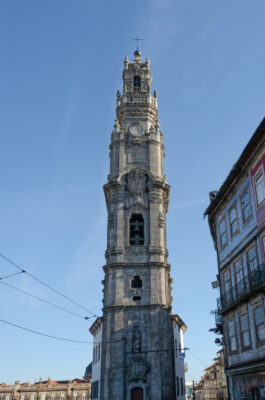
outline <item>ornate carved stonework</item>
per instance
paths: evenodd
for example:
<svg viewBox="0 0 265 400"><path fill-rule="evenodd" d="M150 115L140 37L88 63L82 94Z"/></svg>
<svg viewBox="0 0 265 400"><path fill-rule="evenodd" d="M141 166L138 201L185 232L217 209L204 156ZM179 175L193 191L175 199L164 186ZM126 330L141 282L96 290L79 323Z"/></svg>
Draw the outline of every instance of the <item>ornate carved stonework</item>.
<svg viewBox="0 0 265 400"><path fill-rule="evenodd" d="M144 192L146 189L147 184L147 180L146 173L140 169L135 169L131 171L130 171L127 176L127 181L128 189L133 197L142 196Z"/></svg>
<svg viewBox="0 0 265 400"><path fill-rule="evenodd" d="M109 218L108 216L109 226L110 228L114 226L114 213L113 212L109 212Z"/></svg>
<svg viewBox="0 0 265 400"><path fill-rule="evenodd" d="M162 228L165 226L165 220L164 213L160 212L159 211L158 222L158 226Z"/></svg>
<svg viewBox="0 0 265 400"><path fill-rule="evenodd" d="M135 358L129 365L128 370L129 380L132 381L137 381L139 380L146 381L146 376L149 368L147 362L141 358Z"/></svg>
<svg viewBox="0 0 265 400"><path fill-rule="evenodd" d="M149 208L150 207L142 202L136 201L134 201L124 206L125 211L126 210L130 210L133 214L134 212L136 213L141 211L142 210L148 210Z"/></svg>

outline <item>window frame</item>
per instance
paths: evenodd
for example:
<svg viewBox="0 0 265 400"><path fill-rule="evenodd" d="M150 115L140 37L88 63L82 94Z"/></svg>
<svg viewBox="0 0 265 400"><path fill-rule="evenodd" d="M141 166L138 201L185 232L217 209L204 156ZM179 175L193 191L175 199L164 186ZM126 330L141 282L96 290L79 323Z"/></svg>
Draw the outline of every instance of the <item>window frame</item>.
<svg viewBox="0 0 265 400"><path fill-rule="evenodd" d="M258 200L257 191L256 181L260 174L264 175L263 176L263 183L265 188L265 177L263 164L257 171L253 177L253 183L255 195L255 200L257 209L264 205L265 201L265 194L264 192L264 196L261 202L259 204ZM264 190L265 192L265 189Z"/></svg>
<svg viewBox="0 0 265 400"><path fill-rule="evenodd" d="M250 273L258 267L258 260L257 247L255 241L253 244L252 242L252 246L251 244L246 250L246 254L247 264L248 273ZM256 267L253 267L255 268L251 270L250 265L249 253L253 250L254 248L255 250L256 258L255 256L256 262ZM252 261L255 259L250 260Z"/></svg>
<svg viewBox="0 0 265 400"><path fill-rule="evenodd" d="M184 390L183 383L183 377L180 377L180 384L181 392L181 396L183 396L184 392L183 388Z"/></svg>
<svg viewBox="0 0 265 400"><path fill-rule="evenodd" d="M265 259L265 232L261 232L263 233L260 235L261 246L262 250L262 259L264 263Z"/></svg>
<svg viewBox="0 0 265 400"><path fill-rule="evenodd" d="M227 232L226 219L224 215L218 223L218 234L220 246L221 251L227 246L228 242L228 236ZM224 225L225 229L223 233L222 235L220 231L220 227L223 221L224 223ZM222 243L222 239L221 239L223 234L227 235L226 236L226 241L223 245Z"/></svg>
<svg viewBox="0 0 265 400"><path fill-rule="evenodd" d="M242 294L238 289L238 285L242 280L243 282L243 291L245 288L245 283L246 285L245 278L246 278L245 275L243 260L242 254L239 255L233 262L234 280L234 284L236 295L236 296L240 296ZM241 264L240 272L241 270L243 275L242 279L238 282L237 280L237 276L236 265L239 261Z"/></svg>
<svg viewBox="0 0 265 400"><path fill-rule="evenodd" d="M240 336L241 342L242 352L250 350L252 347L251 339L250 328L250 324L248 310L246 310L246 311L239 315L239 320ZM243 331L242 328L241 319L242 317L246 317L247 318L247 322L248 326L247 330ZM248 332L249 340L249 345L247 346L244 345L243 333L245 332Z"/></svg>
<svg viewBox="0 0 265 400"><path fill-rule="evenodd" d="M238 354L239 349L238 348L238 340L237 336L236 323L235 318L234 318L227 321L227 335L229 347L229 352L231 355ZM229 324L233 322L234 324L234 336L230 336L229 333ZM231 349L231 338L232 338L235 337L236 349L234 350Z"/></svg>
<svg viewBox="0 0 265 400"><path fill-rule="evenodd" d="M100 361L101 351L101 345L99 342L98 347L98 363Z"/></svg>
<svg viewBox="0 0 265 400"><path fill-rule="evenodd" d="M261 346L265 344L265 337L263 340L259 340L258 337L258 331L256 321L255 309L256 311L259 308L261 308L263 312L263 322L265 328L265 317L264 304L260 304L253 308L253 313L255 325L255 330L256 344L257 346Z"/></svg>
<svg viewBox="0 0 265 400"><path fill-rule="evenodd" d="M228 303L232 300L232 280L230 264L229 264L226 269L225 268L222 272L222 291L221 295L224 297L225 297L225 302ZM227 297L224 295L228 292L230 292L230 296L228 300L227 301ZM225 276L228 272L229 276L229 280L226 280ZM226 290L226 283L229 282L229 288L230 289Z"/></svg>
<svg viewBox="0 0 265 400"><path fill-rule="evenodd" d="M230 236L232 240L239 232L239 220L238 216L237 203L235 202L230 208L228 212L229 226ZM235 218L233 221L231 221L230 214L232 210L235 210L236 217ZM237 224L237 228L233 234L232 229L232 225L235 221Z"/></svg>
<svg viewBox="0 0 265 400"><path fill-rule="evenodd" d="M177 396L181 395L180 394L180 380L178 376L176 377L177 379Z"/></svg>
<svg viewBox="0 0 265 400"><path fill-rule="evenodd" d="M250 192L250 188L248 184L243 190L240 196L240 206L242 219L243 225L247 224L253 216L253 211L252 206ZM245 220L244 219L244 211L246 207L244 209L242 206L242 198L247 191L248 195L249 202L248 204L250 208L250 213L249 217Z"/></svg>

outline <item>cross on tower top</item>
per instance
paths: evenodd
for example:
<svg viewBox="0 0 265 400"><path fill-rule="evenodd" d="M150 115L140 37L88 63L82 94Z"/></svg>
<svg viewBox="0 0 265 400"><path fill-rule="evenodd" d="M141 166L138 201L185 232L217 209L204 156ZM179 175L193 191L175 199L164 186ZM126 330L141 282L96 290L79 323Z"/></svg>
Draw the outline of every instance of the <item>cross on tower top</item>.
<svg viewBox="0 0 265 400"><path fill-rule="evenodd" d="M143 41L144 40L140 38L139 35L136 35L136 37L132 39L130 39L136 41L137 45L137 51L139 51L138 47L139 41Z"/></svg>

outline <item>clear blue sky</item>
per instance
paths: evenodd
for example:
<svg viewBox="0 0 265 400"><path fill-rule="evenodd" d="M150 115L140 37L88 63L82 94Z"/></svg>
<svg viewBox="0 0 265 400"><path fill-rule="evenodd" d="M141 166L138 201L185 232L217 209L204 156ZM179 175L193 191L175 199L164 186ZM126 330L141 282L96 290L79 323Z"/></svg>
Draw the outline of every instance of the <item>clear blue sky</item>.
<svg viewBox="0 0 265 400"><path fill-rule="evenodd" d="M169 260L172 266L174 309L188 325L184 344L192 350L186 354L189 367L187 381L201 376L219 348L214 345L214 335L207 330L215 325L210 310L215 309L217 293L210 286L217 272L216 257L207 223L202 217L208 202L208 192L219 187L264 115L265 73L265 48L264 1L162 0L109 1L71 0L0 0L0 133L1 137L0 156L1 191L0 202L0 251L31 272L98 314L101 310L104 253L106 245L106 210L102 186L106 181L109 166L108 147L115 116L115 94L122 86L121 76L124 56L132 57L134 46L131 38L138 34L145 38L141 45L143 57L150 57L154 88L158 91L160 121L166 148L166 174L171 187L170 206L167 220ZM0 381L31 380L42 378L63 379L81 377L91 358L91 345L65 343L37 336L0 323ZM88 322L63 313L0 285L1 318L48 334L83 340L91 340ZM6 281L78 312L75 308L22 274ZM0 277L16 270L2 260L0 264Z"/></svg>

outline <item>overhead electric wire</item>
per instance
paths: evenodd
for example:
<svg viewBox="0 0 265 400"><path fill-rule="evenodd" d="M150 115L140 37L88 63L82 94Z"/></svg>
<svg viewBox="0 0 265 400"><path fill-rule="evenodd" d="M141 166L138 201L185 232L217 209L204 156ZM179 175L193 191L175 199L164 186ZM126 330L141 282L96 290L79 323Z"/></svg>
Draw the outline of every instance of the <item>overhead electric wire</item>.
<svg viewBox="0 0 265 400"><path fill-rule="evenodd" d="M0 254L1 259L2 258L14 266L21 271L21 274L23 272L30 276L30 277L49 289L53 291L59 295L72 303L78 307L86 311L91 314L92 314L92 317L98 317L98 316L89 310L73 300L56 289L55 289L41 280L22 268L3 254Z"/></svg>
<svg viewBox="0 0 265 400"><path fill-rule="evenodd" d="M102 342L91 341L87 341L79 340L64 338L57 336L47 334L42 332L27 328L22 326L0 318L0 322L4 323L11 326L18 328L22 330L42 336L58 340L69 342L85 344L98 344ZM171 352L172 348L168 349L150 350L143 351L140 351L139 354L146 353L152 353ZM127 342L126 338L122 337L122 338L115 340L111 341L107 341L104 343L116 343L121 341L124 340ZM128 354L137 354L135 353L127 352L125 353Z"/></svg>
<svg viewBox="0 0 265 400"><path fill-rule="evenodd" d="M22 271L12 274L2 277L0 277L0 281L1 280L14 276L25 272L23 269Z"/></svg>
<svg viewBox="0 0 265 400"><path fill-rule="evenodd" d="M94 342L89 341L85 341L69 339L55 336L47 334L24 327L10 322L2 319L0 319L0 322L10 325L23 330L33 333L43 336L58 340L77 343L90 344Z"/></svg>
<svg viewBox="0 0 265 400"><path fill-rule="evenodd" d="M77 340L59 337L59 336L50 335L42 332L27 328L22 326L3 319L0 319L0 322L2 322L6 324L20 329L28 332L36 334L42 336L58 340L69 342L87 344L98 344L102 342L89 341ZM105 343L115 343L121 341L123 338L120 339L112 341L108 341Z"/></svg>
<svg viewBox="0 0 265 400"><path fill-rule="evenodd" d="M195 355L191 350L190 353L193 357L194 357L204 365L205 369L207 368L207 364L197 356L196 357L196 353Z"/></svg>
<svg viewBox="0 0 265 400"><path fill-rule="evenodd" d="M51 302L38 296L37 296L26 291L17 287L7 283L0 280L0 284L2 284L15 290L27 295L40 301L56 308L73 315L82 319L88 320L92 318L93 318L93 316L89 317L86 316L84 317L81 315L71 311L65 308Z"/></svg>

